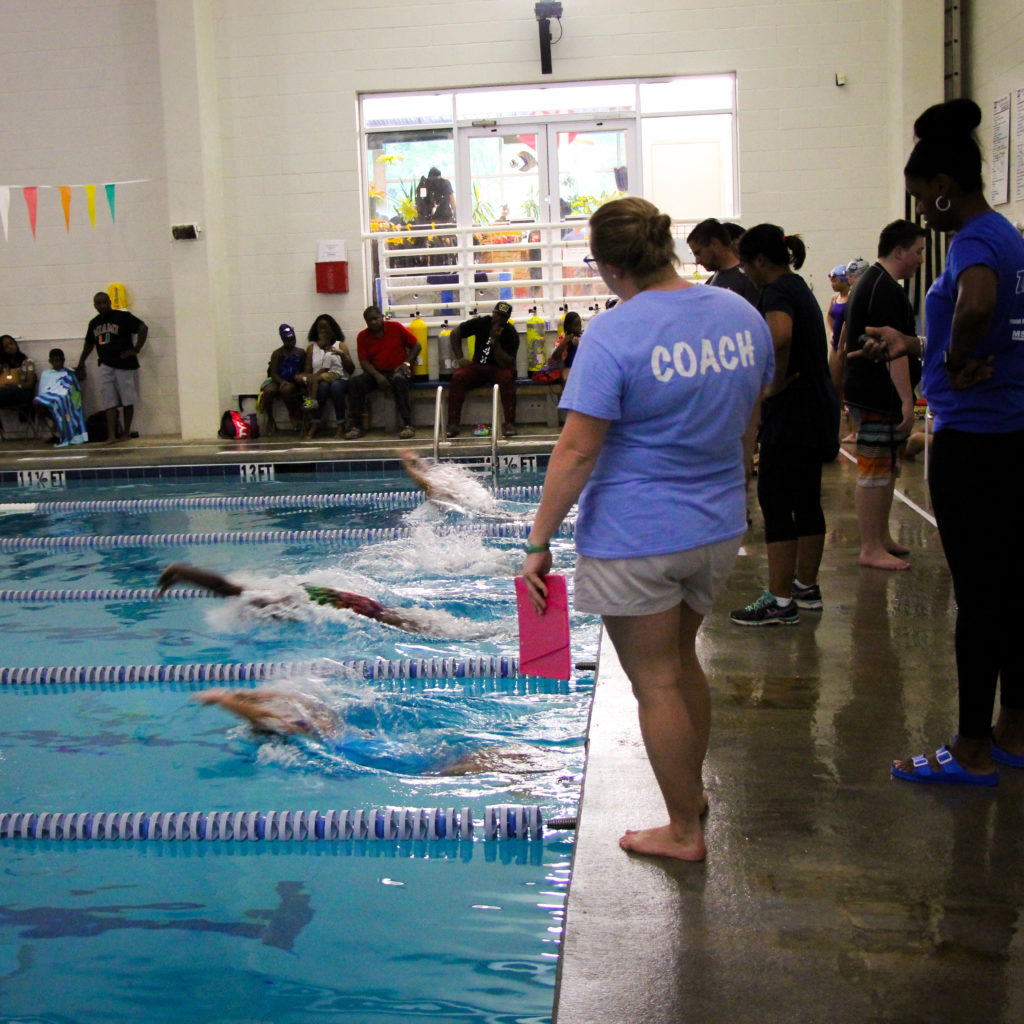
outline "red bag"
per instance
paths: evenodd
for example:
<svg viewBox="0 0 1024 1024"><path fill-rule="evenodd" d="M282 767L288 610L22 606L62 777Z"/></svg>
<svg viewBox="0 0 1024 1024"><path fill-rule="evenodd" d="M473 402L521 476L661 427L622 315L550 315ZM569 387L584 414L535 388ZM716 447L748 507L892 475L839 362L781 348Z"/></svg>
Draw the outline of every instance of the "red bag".
<svg viewBox="0 0 1024 1024"><path fill-rule="evenodd" d="M221 425L217 436L226 439L255 439L259 437L259 432L256 414L245 414L230 410L222 414Z"/></svg>
<svg viewBox="0 0 1024 1024"><path fill-rule="evenodd" d="M545 382L550 383L562 381L563 375L562 370L557 369L555 370L542 370L535 373L532 378L534 382Z"/></svg>

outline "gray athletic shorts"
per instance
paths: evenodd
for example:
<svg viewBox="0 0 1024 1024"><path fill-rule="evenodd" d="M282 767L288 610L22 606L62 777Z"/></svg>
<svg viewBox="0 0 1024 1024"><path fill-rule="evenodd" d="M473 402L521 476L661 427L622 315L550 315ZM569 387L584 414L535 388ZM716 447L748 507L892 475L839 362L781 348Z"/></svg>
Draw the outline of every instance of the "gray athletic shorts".
<svg viewBox="0 0 1024 1024"><path fill-rule="evenodd" d="M104 410L122 406L135 406L138 402L138 370L132 369L120 369L100 364L99 368L100 393L101 403Z"/></svg>
<svg viewBox="0 0 1024 1024"><path fill-rule="evenodd" d="M578 555L574 578L574 608L578 611L609 616L640 616L656 614L684 602L697 614L708 615L717 591L731 571L742 541L741 536L711 544L670 554L622 559L600 559Z"/></svg>

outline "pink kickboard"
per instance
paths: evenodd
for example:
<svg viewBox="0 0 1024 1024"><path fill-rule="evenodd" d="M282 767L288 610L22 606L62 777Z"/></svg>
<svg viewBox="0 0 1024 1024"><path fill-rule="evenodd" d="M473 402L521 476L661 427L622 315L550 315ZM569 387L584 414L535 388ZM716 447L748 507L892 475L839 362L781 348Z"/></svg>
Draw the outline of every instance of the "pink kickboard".
<svg viewBox="0 0 1024 1024"><path fill-rule="evenodd" d="M571 679L571 665L567 591L565 577L558 575L547 575L544 579L548 589L546 612L542 615L538 614L530 601L525 579L520 577L515 578L518 612L520 647L519 667L522 674L562 680Z"/></svg>

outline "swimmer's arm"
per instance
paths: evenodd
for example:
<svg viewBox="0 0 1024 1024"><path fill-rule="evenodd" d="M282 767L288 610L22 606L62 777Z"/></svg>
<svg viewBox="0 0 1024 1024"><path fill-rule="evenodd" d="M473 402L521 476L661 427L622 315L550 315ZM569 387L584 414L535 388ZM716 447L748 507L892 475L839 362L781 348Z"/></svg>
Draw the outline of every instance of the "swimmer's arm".
<svg viewBox="0 0 1024 1024"><path fill-rule="evenodd" d="M393 609L387 608L376 618L382 623L413 633L423 633L427 631L422 625L411 619L406 618L399 612Z"/></svg>
<svg viewBox="0 0 1024 1024"><path fill-rule="evenodd" d="M162 595L177 582L186 582L210 591L220 597L240 596L243 592L243 588L231 582L220 574L183 563L173 563L164 569L158 580L157 597Z"/></svg>
<svg viewBox="0 0 1024 1024"><path fill-rule="evenodd" d="M430 494L433 488L426 474L421 468L421 460L410 450L402 450L398 452L406 473L421 490Z"/></svg>

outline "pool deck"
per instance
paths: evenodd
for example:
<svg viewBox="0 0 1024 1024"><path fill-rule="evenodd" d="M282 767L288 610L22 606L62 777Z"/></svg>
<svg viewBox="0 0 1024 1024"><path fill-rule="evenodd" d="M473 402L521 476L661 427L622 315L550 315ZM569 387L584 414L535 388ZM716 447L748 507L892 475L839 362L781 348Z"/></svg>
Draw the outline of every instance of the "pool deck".
<svg viewBox="0 0 1024 1024"><path fill-rule="evenodd" d="M624 829L661 823L664 814L639 735L633 698L607 640L602 647L588 742L588 759L556 999L556 1024L724 1024L728 1022L1018 1022L1024 1019L1024 771L1004 768L997 789L928 788L889 780L888 761L945 743L955 728L951 586L935 529L917 509L897 500L893 515L893 534L912 549L909 573L858 568L853 465L842 457L825 469L823 491L828 530L821 580L826 609L803 613L796 628L741 629L728 622L728 610L752 601L761 587L766 565L757 516L731 578L700 636L700 650L712 689L713 725L704 779L712 801L707 821L708 860L696 865L625 855L615 842ZM372 434L358 442L298 442L291 436L257 443L148 440L59 452L33 441L0 443L0 469L389 458L397 447L433 448L425 434L410 443ZM498 446L503 454L549 452L556 432L541 428ZM929 508L921 462L906 465L900 488L925 514ZM442 455L490 454L490 440L469 437L442 449Z"/></svg>

